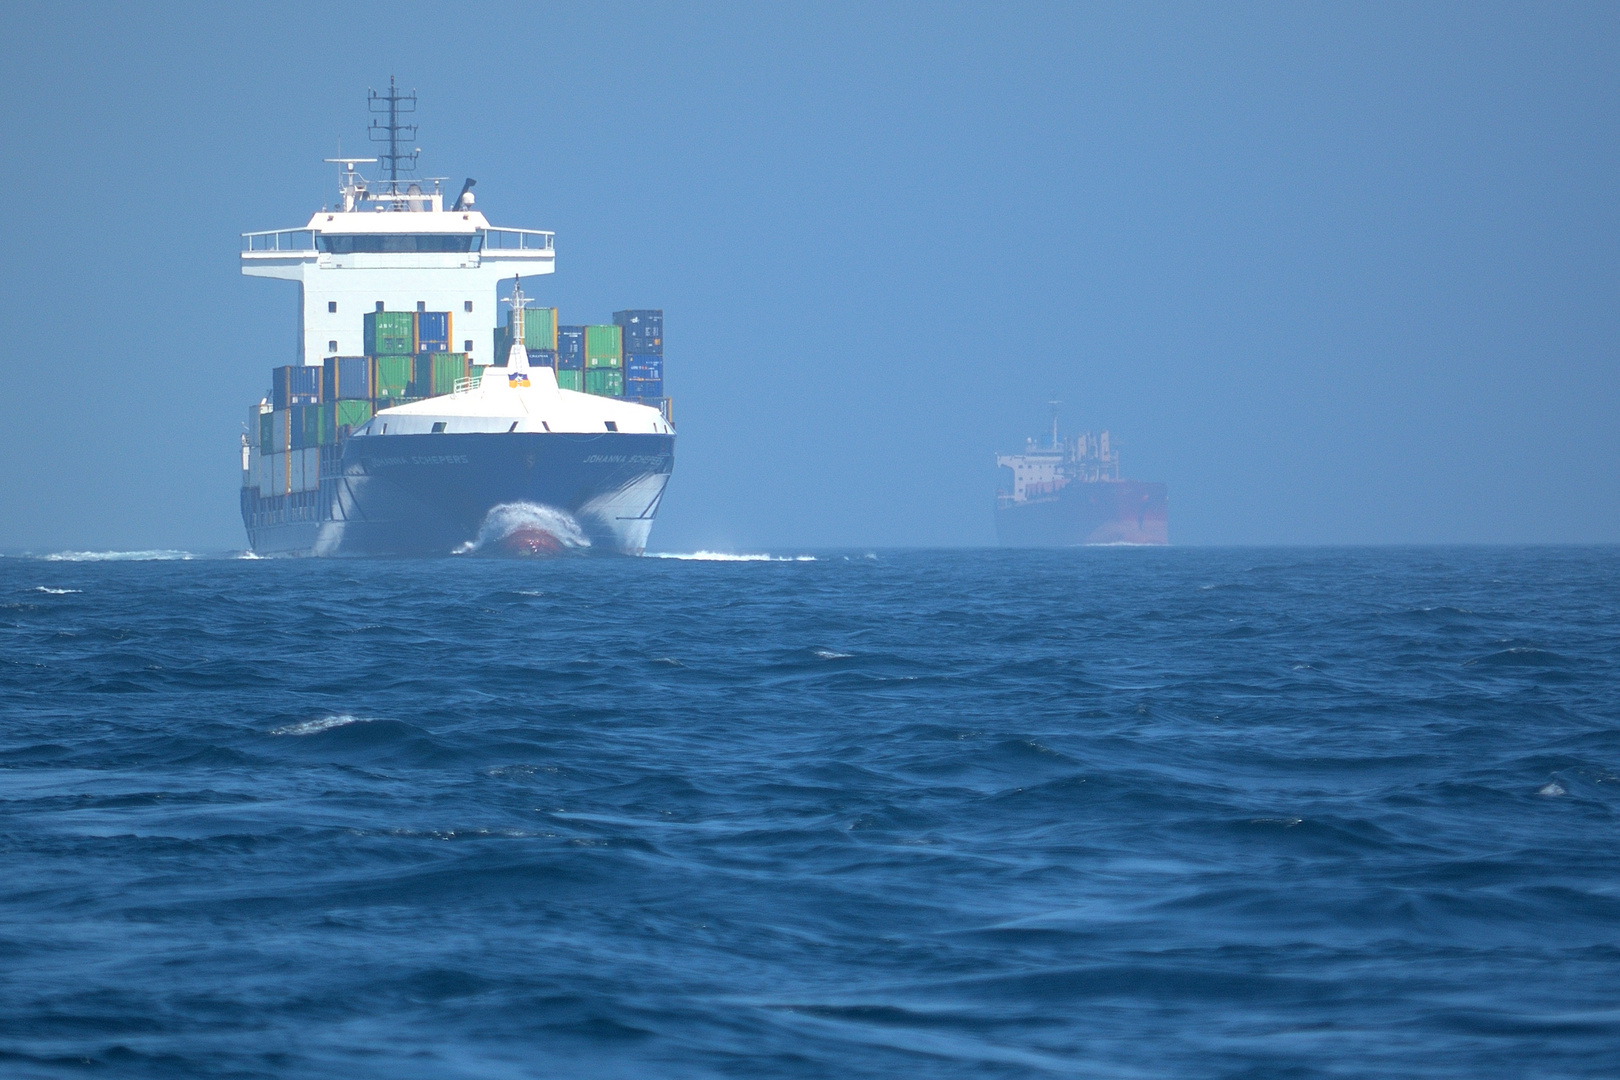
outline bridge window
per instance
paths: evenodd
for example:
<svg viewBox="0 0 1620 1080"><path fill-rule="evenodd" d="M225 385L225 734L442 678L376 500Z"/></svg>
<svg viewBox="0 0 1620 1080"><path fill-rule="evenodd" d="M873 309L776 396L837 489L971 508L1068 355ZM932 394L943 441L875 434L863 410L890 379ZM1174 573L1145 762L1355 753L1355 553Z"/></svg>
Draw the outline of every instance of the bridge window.
<svg viewBox="0 0 1620 1080"><path fill-rule="evenodd" d="M613 432L618 430L616 422L611 420L607 421L604 421L606 430Z"/></svg>
<svg viewBox="0 0 1620 1080"><path fill-rule="evenodd" d="M473 350L474 343L472 339L465 339L463 352L471 353Z"/></svg>
<svg viewBox="0 0 1620 1080"><path fill-rule="evenodd" d="M439 421L432 424L431 433L444 433L446 429L446 421Z"/></svg>
<svg viewBox="0 0 1620 1080"><path fill-rule="evenodd" d="M338 348L338 344L336 340L329 340L327 348L328 353L336 354Z"/></svg>
<svg viewBox="0 0 1620 1080"><path fill-rule="evenodd" d="M328 313L337 313L337 301L328 301Z"/></svg>
<svg viewBox="0 0 1620 1080"><path fill-rule="evenodd" d="M337 254L374 253L468 252L478 249L476 234L395 234L360 235L322 234L316 237L318 249L323 252Z"/></svg>
<svg viewBox="0 0 1620 1080"><path fill-rule="evenodd" d="M473 302L469 300L464 302L464 311L469 313L473 311Z"/></svg>

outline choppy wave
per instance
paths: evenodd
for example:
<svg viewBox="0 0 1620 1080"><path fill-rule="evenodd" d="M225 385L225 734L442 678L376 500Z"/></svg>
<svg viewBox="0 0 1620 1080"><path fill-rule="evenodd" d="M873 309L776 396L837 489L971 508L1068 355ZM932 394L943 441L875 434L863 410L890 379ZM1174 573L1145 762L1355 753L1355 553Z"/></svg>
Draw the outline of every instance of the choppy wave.
<svg viewBox="0 0 1620 1080"><path fill-rule="evenodd" d="M1280 551L1174 548L1144 558L1100 551L844 551L802 568L692 550L712 562L272 559L248 568L224 554L185 564L0 560L0 954L3 1075L394 1077L458 1076L1109 1077L1600 1077L1611 1071L1620 1025L1609 988L1620 984L1620 724L1620 553L1616 549Z"/></svg>
<svg viewBox="0 0 1620 1080"><path fill-rule="evenodd" d="M41 585L35 587L34 591L51 595L65 595L82 593L83 590L70 588L55 588Z"/></svg>
<svg viewBox="0 0 1620 1080"><path fill-rule="evenodd" d="M335 714L276 728L271 730L270 734L298 736L315 734L352 724L369 723L368 719L348 714Z"/></svg>
<svg viewBox="0 0 1620 1080"><path fill-rule="evenodd" d="M537 530L554 538L564 550L577 550L590 547L591 543L577 520L566 511L546 505L527 502L497 504L488 511L475 539L463 545L455 554L474 554L489 551L502 540L522 530Z"/></svg>

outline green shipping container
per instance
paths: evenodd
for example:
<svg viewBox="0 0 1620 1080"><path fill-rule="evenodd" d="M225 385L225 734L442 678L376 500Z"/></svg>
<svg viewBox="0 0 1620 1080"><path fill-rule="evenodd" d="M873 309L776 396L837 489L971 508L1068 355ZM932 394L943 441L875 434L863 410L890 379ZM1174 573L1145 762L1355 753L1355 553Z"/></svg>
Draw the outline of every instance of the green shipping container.
<svg viewBox="0 0 1620 1080"><path fill-rule="evenodd" d="M258 415L258 431L259 449L261 454L270 454L275 452L274 445L274 412L265 412Z"/></svg>
<svg viewBox="0 0 1620 1080"><path fill-rule="evenodd" d="M615 325L589 325L584 328L584 352L586 368L620 368L622 364L622 328Z"/></svg>
<svg viewBox="0 0 1620 1080"><path fill-rule="evenodd" d="M372 407L369 401L346 399L321 405L322 416L321 425L325 443L335 442L340 435L346 435L366 423L372 417ZM344 428L350 429L345 433Z"/></svg>
<svg viewBox="0 0 1620 1080"><path fill-rule="evenodd" d="M525 308L523 313L524 317L524 343L526 348L557 350L557 308ZM514 316L509 310L507 332L505 339L509 347L511 339L510 332ZM497 361L505 361L504 352L496 356Z"/></svg>
<svg viewBox="0 0 1620 1080"><path fill-rule="evenodd" d="M622 372L618 369L602 368L592 368L583 372L586 392L601 396L622 396L623 390Z"/></svg>
<svg viewBox="0 0 1620 1080"><path fill-rule="evenodd" d="M468 374L469 378L476 380L480 380L487 369L488 365L469 365Z"/></svg>
<svg viewBox="0 0 1620 1080"><path fill-rule="evenodd" d="M302 448L322 446L331 440L323 438L322 407L318 405L302 406L298 411L301 415L297 417L302 426Z"/></svg>
<svg viewBox="0 0 1620 1080"><path fill-rule="evenodd" d="M452 393L457 381L468 377L468 356L464 353L419 353L415 360L412 394L419 396L439 396Z"/></svg>
<svg viewBox="0 0 1620 1080"><path fill-rule="evenodd" d="M402 398L409 395L415 360L414 356L383 355L374 357L372 363L372 394L374 399L389 399Z"/></svg>
<svg viewBox="0 0 1620 1080"><path fill-rule="evenodd" d="M555 374L559 388L573 391L582 392L584 388L583 383L584 372L579 370L557 370Z"/></svg>
<svg viewBox="0 0 1620 1080"><path fill-rule="evenodd" d="M373 311L364 314L364 352L371 356L394 355L411 355L417 353L416 316L414 312Z"/></svg>

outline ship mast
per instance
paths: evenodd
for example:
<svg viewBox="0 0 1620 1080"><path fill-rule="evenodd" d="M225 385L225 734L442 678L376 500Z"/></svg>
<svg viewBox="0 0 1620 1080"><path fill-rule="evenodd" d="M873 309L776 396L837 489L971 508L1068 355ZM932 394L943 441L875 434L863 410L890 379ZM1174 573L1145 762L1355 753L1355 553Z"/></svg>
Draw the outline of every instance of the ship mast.
<svg viewBox="0 0 1620 1080"><path fill-rule="evenodd" d="M367 132L372 142L387 143L388 151L378 155L383 168L388 174L388 195L396 198L395 210L403 208L399 186L401 172L414 173L420 148L402 152L399 147L402 139L408 143L416 139L417 124L400 122L400 115L414 113L417 107L417 97L414 90L408 93L399 93L392 75L386 95L369 90L368 107L372 113L388 115L386 125L374 118Z"/></svg>

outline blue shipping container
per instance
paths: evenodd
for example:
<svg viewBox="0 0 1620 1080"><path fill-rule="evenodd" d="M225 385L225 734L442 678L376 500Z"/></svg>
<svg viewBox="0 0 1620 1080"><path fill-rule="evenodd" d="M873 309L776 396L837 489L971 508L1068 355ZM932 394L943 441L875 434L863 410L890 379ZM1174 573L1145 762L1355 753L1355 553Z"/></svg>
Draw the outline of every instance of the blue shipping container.
<svg viewBox="0 0 1620 1080"><path fill-rule="evenodd" d="M624 396L628 398L655 397L663 397L663 380L639 379L625 378L624 383Z"/></svg>
<svg viewBox="0 0 1620 1080"><path fill-rule="evenodd" d="M613 313L613 322L622 328L623 344L625 353L639 353L656 354L662 352L664 331L663 322L663 311L659 309L633 309Z"/></svg>
<svg viewBox="0 0 1620 1080"><path fill-rule="evenodd" d="M427 352L450 351L450 337L451 321L449 312L424 312L417 313L417 322L418 352Z"/></svg>
<svg viewBox="0 0 1620 1080"><path fill-rule="evenodd" d="M557 354L554 350L546 349L525 349L530 367L550 367L555 368L557 363Z"/></svg>
<svg viewBox="0 0 1620 1080"><path fill-rule="evenodd" d="M354 357L329 357L325 360L323 372L323 401L371 399L370 374L371 365L368 356Z"/></svg>
<svg viewBox="0 0 1620 1080"><path fill-rule="evenodd" d="M321 399L321 368L315 366L291 365L273 368L272 404L275 409L283 410L302 405L318 404Z"/></svg>
<svg viewBox="0 0 1620 1080"><path fill-rule="evenodd" d="M450 323L449 312L419 312L417 317L418 335L419 339L448 340Z"/></svg>
<svg viewBox="0 0 1620 1080"><path fill-rule="evenodd" d="M630 379L640 379L663 380L663 359L661 355L653 354L639 354L627 353L625 360L625 378Z"/></svg>
<svg viewBox="0 0 1620 1080"><path fill-rule="evenodd" d="M584 326L558 326L558 367L562 370L582 370L584 366Z"/></svg>

